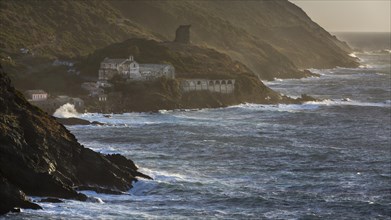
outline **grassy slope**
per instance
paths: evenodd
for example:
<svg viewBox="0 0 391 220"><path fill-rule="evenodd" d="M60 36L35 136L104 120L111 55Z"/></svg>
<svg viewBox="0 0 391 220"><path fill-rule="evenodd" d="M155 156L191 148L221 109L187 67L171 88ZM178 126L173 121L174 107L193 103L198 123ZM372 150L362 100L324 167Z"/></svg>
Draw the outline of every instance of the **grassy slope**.
<svg viewBox="0 0 391 220"><path fill-rule="evenodd" d="M54 58L67 59L77 59L90 53L98 48L106 46L114 42L122 41L130 37L156 38L154 35L128 19L124 19L118 11L110 6L106 1L53 1L19 0L15 1L3 0L0 4L0 55L1 63L12 79L16 87L22 90L31 89L43 89L53 94L63 94L76 95L83 92L80 87L81 79L68 74L66 67L55 67L51 65ZM19 48L27 48L35 54L23 54L19 53ZM8 55L12 59L7 59Z"/></svg>
<svg viewBox="0 0 391 220"><path fill-rule="evenodd" d="M296 68L325 68L337 66L352 66L356 65L353 59L347 55L350 49L347 45L339 41L315 23L299 8L287 1L162 1L115 1L111 3L120 10L124 16L170 39L174 38L174 29L181 24L192 24L192 41L197 44L207 45L227 54L245 64L264 79L270 79L274 77L286 78L303 76ZM154 19L147 19L152 13L159 22Z"/></svg>
<svg viewBox="0 0 391 220"><path fill-rule="evenodd" d="M354 61L345 54L350 48L338 41L309 19L305 13L295 6L287 1L150 1L52 1L2 0L0 4L0 23L2 30L0 34L0 45L1 51L16 51L23 47L31 49L35 54L50 57L73 57L84 56L98 48L133 37L165 40L174 38L174 32L178 25L186 23L192 24L192 41L197 44L214 48L245 64L263 79L301 77L306 76L296 68L344 66L354 65ZM7 72L16 73L25 72L28 67L21 71L6 67ZM16 60L16 67L25 64ZM0 56L3 60L7 55L0 52Z"/></svg>
<svg viewBox="0 0 391 220"><path fill-rule="evenodd" d="M1 47L6 49L17 50L20 48L29 48L36 54L47 56L74 57L88 54L97 48L105 46L111 43L121 41L130 37L140 37L153 38L153 35L144 29L130 21L122 18L122 16L106 2L102 1L38 1L34 0L28 1L6 1L0 1L0 12L1 28L0 37Z"/></svg>

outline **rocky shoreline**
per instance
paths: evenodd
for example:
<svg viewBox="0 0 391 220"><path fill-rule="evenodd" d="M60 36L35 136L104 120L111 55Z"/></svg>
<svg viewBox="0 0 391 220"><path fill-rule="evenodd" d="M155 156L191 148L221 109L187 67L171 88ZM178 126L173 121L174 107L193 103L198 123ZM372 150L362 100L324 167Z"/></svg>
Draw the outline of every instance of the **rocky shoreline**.
<svg viewBox="0 0 391 220"><path fill-rule="evenodd" d="M64 125L97 125L103 125L105 124L95 121L90 122L90 121L78 118L73 117L67 118L57 118L56 116L55 120Z"/></svg>
<svg viewBox="0 0 391 220"><path fill-rule="evenodd" d="M8 77L0 66L0 68L0 120L0 200L5 202L0 203L0 214L20 211L20 208L41 209L39 205L29 200L26 195L44 197L41 202L62 202L62 199L71 199L85 201L90 198L77 191L84 190L91 190L101 193L119 195L132 188L132 182L137 181L137 177L149 179L152 178L139 172L134 162L118 154L110 155L104 155L93 151L79 144L74 136L63 125L102 125L102 123L89 121L77 118L54 118L26 101L21 93L15 90ZM296 99L278 95L274 97L285 103L299 103L315 100L311 97L304 95L300 98ZM236 102L221 102L216 98L207 103L202 104L202 107L213 108L227 106ZM160 109L182 109L175 105L167 106L154 105ZM272 99L269 103L263 104L271 104L277 99ZM197 101L191 103L196 104L195 108L198 108ZM208 93L203 95L210 98ZM190 104L185 107L192 108ZM120 110L115 113L122 113ZM274 95L277 93L268 93Z"/></svg>
<svg viewBox="0 0 391 220"><path fill-rule="evenodd" d="M27 208L40 209L40 206L30 201L26 196L50 197L85 201L89 198L75 189L86 187L91 190L110 192L123 192L132 188L132 182L137 181L137 177L146 178L150 177L137 171L138 169L132 161L120 155L104 155L93 151L79 144L74 136L61 124L52 117L28 103L20 93L13 88L8 77L0 65L0 187L0 214L4 214L10 211L18 211L18 208Z"/></svg>
<svg viewBox="0 0 391 220"><path fill-rule="evenodd" d="M177 102L166 100L161 100L153 103L139 102L131 106L121 103L128 103L126 102L115 103L111 102L106 107L100 108L87 108L87 112L94 112L104 114L120 114L132 112L148 112L155 113L161 110L190 110L197 109L218 108L222 108L247 103L271 105L280 104L302 104L311 101L321 101L313 97L305 94L303 94L297 98L292 98L282 95L277 95L273 94L273 98L260 100L258 97L242 101L239 100L234 97L217 97L213 94L205 92L194 93L192 94L187 94L187 96L182 98L181 102ZM65 125L102 125L104 124L94 121L92 122L76 118L57 118L56 120Z"/></svg>

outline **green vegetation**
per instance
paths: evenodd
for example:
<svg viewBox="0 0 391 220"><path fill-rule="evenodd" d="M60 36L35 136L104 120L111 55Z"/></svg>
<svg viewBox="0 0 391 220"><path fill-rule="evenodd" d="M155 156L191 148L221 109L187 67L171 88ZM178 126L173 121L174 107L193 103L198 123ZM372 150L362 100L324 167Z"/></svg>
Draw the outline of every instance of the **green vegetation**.
<svg viewBox="0 0 391 220"><path fill-rule="evenodd" d="M230 97L208 93L194 93L180 94L178 80L163 80L154 83L132 84L125 87L118 86L113 101L123 96L128 104L137 99L147 99L161 107L183 107L202 106L211 107L248 102L264 103L269 102L292 101L268 89L259 79L307 77L312 74L298 68L325 68L337 66L353 66L358 64L347 55L351 48L339 41L315 23L300 9L288 1L144 1L139 0L129 1L116 0L110 1L79 1L75 0L63 1L47 0L43 1L31 0L1 0L0 5L0 23L2 30L0 34L0 61L19 89L44 89L53 94L81 95L80 82L97 80L99 64L105 57L122 58L133 55L139 63L170 63L176 68L176 78L235 78L237 83L234 96ZM173 40L176 28L181 24L191 24L191 45L169 43ZM76 71L80 70L80 76L69 74L66 67L52 66L53 59L70 60L76 63ZM20 48L27 48L29 53L21 53ZM140 91L144 91L144 96L140 96Z"/></svg>
<svg viewBox="0 0 391 220"><path fill-rule="evenodd" d="M191 41L196 44L210 47L229 55L230 57L243 63L263 79L303 77L307 75L297 68L329 68L337 66L354 66L358 64L348 55L350 48L344 43L339 41L314 22L299 8L287 1L225 1L221 0L209 1L127 1L117 0L110 3L121 12L123 16L149 29L162 35L168 39L174 39L174 31L179 24L191 24ZM158 21L148 18L152 13Z"/></svg>
<svg viewBox="0 0 391 220"><path fill-rule="evenodd" d="M235 77L239 74L246 73L251 73L253 72L240 62L234 61L228 56L213 49L192 45L180 44L165 42L160 42L152 40L140 39L130 39L123 42L114 44L98 50L82 60L82 61L78 67L81 71L81 74L88 76L96 76L99 69L100 63L105 57L116 58L125 58L132 54L138 63L165 63L173 65L176 70L176 77L181 78L181 77L192 78L203 77L207 76L209 78L224 78Z"/></svg>
<svg viewBox="0 0 391 220"><path fill-rule="evenodd" d="M111 7L109 3L105 1L78 1L74 0L68 1L46 1L28 0L10 1L0 1L0 18L2 30L0 33L1 48L16 51L22 48L28 48L36 55L51 57L74 57L86 55L97 48L105 46L111 43L121 41L133 36L144 37L153 37L153 35L130 21L122 18L118 11Z"/></svg>
<svg viewBox="0 0 391 220"><path fill-rule="evenodd" d="M28 48L37 56L73 59L87 55L99 48L134 37L164 41L174 39L175 29L181 24L191 24L191 41L195 44L211 48L228 55L233 59L241 62L263 79L304 77L308 75L297 68L326 68L338 66L353 66L358 64L353 59L347 55L350 49L345 43L339 41L315 23L299 8L288 1L149 1L142 0L126 1L119 0L113 1L79 1L75 0L63 1L47 0L43 1L31 0L2 0L0 4L0 22L2 30L0 34L0 49L9 53L18 52L20 48ZM182 62L196 62L190 59ZM133 51L137 56L137 47Z"/></svg>

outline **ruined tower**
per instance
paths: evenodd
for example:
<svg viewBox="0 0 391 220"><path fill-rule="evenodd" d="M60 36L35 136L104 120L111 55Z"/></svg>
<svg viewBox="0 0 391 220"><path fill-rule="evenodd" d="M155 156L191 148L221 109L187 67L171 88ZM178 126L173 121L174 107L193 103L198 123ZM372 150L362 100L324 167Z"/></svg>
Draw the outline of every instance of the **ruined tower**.
<svg viewBox="0 0 391 220"><path fill-rule="evenodd" d="M176 32L176 36L174 42L179 43L189 44L190 42L190 29L191 25L181 25L177 28Z"/></svg>

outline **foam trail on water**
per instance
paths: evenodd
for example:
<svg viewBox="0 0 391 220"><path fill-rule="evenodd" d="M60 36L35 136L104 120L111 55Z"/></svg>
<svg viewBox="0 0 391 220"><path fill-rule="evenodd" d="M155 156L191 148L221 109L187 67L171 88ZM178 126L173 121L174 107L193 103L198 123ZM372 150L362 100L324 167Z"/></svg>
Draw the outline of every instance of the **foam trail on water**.
<svg viewBox="0 0 391 220"><path fill-rule="evenodd" d="M74 105L70 104L71 103L67 103L57 109L54 113L53 116L60 118L64 118L77 117L79 116L79 114L75 108Z"/></svg>

